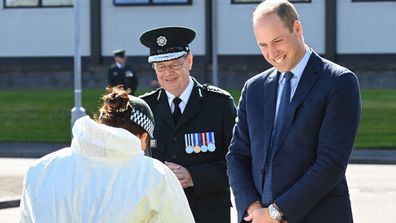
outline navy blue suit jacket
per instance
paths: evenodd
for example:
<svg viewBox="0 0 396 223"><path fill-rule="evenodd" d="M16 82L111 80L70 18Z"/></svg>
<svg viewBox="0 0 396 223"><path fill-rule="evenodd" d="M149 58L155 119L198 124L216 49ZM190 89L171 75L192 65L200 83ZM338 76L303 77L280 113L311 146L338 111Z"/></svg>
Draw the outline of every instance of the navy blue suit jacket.
<svg viewBox="0 0 396 223"><path fill-rule="evenodd" d="M358 80L354 74L347 69L322 58L313 52L303 73L288 110L285 126L281 131L280 142L273 159L272 186L275 202L282 212L289 223L304 222L338 223L353 222L349 196L345 173L357 132L360 116L361 105ZM238 222L242 222L248 206L255 201L262 201L265 159L269 147L275 111L279 73L273 68L251 78L245 83L239 103L237 121L227 157L228 172L230 184L235 196L236 207L238 212Z"/></svg>

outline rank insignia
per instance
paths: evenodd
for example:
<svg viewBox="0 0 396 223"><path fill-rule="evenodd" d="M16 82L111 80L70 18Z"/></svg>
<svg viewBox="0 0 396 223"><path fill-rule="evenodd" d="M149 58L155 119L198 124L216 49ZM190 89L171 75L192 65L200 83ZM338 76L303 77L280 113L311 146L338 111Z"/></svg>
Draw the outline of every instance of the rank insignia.
<svg viewBox="0 0 396 223"><path fill-rule="evenodd" d="M150 139L150 148L157 148L157 139Z"/></svg>

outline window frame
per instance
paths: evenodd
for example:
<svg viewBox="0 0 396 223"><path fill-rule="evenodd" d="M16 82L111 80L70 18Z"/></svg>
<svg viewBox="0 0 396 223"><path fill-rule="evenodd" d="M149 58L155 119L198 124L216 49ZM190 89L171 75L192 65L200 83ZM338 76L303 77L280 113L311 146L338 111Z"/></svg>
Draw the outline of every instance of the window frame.
<svg viewBox="0 0 396 223"><path fill-rule="evenodd" d="M71 4L72 5L43 5L43 0L38 0L38 5L36 6L32 5L34 6L7 6L7 0L3 0L3 8L6 9L15 9L32 8L73 8L74 6L73 0Z"/></svg>
<svg viewBox="0 0 396 223"><path fill-rule="evenodd" d="M186 0L186 3L182 2L181 3L175 2L169 3L163 2L165 3L157 3L152 1L154 0L146 0L149 2L147 3L119 3L115 2L118 0L113 0L113 5L117 7L121 7L140 6L185 6L192 5L192 0Z"/></svg>
<svg viewBox="0 0 396 223"><path fill-rule="evenodd" d="M368 2L366 3L370 2L374 3L387 2L396 2L396 0L352 0L352 3L356 3L360 2L358 3L363 3Z"/></svg>
<svg viewBox="0 0 396 223"><path fill-rule="evenodd" d="M236 0L231 0L231 4L258 4L262 2L262 0L253 0L249 2L238 1ZM289 0L290 2L294 4L297 3L297 4L304 3L312 3L312 0Z"/></svg>

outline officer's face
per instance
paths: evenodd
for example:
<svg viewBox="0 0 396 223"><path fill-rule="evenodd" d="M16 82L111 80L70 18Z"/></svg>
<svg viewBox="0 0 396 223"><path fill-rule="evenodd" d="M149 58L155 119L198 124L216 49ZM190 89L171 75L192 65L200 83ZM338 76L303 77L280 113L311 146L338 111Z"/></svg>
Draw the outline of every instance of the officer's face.
<svg viewBox="0 0 396 223"><path fill-rule="evenodd" d="M266 60L275 67L278 71L283 72L289 71L291 69L301 60L305 52L305 48L302 31L302 27L299 21L294 21L292 31L290 31L276 14L272 12L272 14L265 15L257 21L253 28L255 33L256 39L262 53Z"/></svg>
<svg viewBox="0 0 396 223"><path fill-rule="evenodd" d="M125 57L115 56L114 58L115 62L120 64L124 64L126 59Z"/></svg>
<svg viewBox="0 0 396 223"><path fill-rule="evenodd" d="M183 91L187 88L189 81L190 76L189 72L192 66L192 55L190 52L188 55L182 58L170 61L162 62L158 63L154 63L153 66L156 72L158 81L161 87L162 87L173 95L176 96L180 96Z"/></svg>

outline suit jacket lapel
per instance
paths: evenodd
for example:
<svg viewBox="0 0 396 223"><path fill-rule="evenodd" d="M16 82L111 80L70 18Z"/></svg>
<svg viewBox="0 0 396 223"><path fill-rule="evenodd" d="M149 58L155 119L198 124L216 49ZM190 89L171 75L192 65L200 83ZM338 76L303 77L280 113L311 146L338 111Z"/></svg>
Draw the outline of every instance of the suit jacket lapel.
<svg viewBox="0 0 396 223"><path fill-rule="evenodd" d="M156 118L158 117L164 120L164 122L165 122L173 128L175 128L175 124L174 121L169 105L168 101L167 96L164 90L161 90L160 94L158 101L158 105L156 108L157 112L156 110L155 114L158 115Z"/></svg>
<svg viewBox="0 0 396 223"><path fill-rule="evenodd" d="M289 130L294 119L295 113L300 104L302 103L311 90L315 83L318 77L317 73L321 70L322 63L319 57L316 53L312 51L310 58L304 70L294 95L288 109L288 111L284 125L280 133L279 144L279 148L281 148ZM276 153L280 150L277 148Z"/></svg>
<svg viewBox="0 0 396 223"><path fill-rule="evenodd" d="M263 98L259 98L259 102L263 102L263 109L258 111L263 111L264 119L263 131L264 133L264 140L263 145L265 149L264 152L264 157L266 157L269 146L272 133L276 107L278 83L278 73L274 68L274 70L268 77L264 83L264 87ZM264 161L263 164L264 166Z"/></svg>
<svg viewBox="0 0 396 223"><path fill-rule="evenodd" d="M202 109L203 105L202 106L203 92L199 85L198 84L194 79L194 86L191 93L184 111L181 117L176 126L176 130L177 129L181 127L189 121L196 114Z"/></svg>

